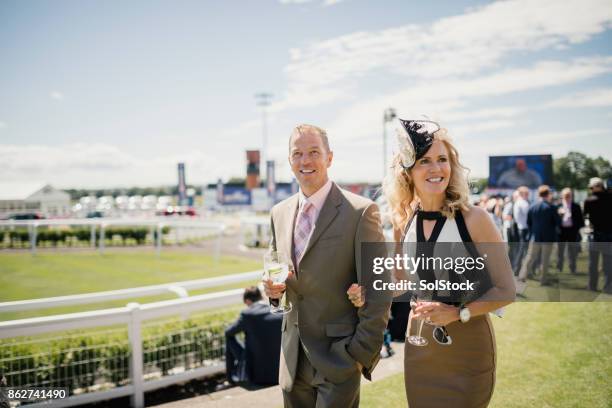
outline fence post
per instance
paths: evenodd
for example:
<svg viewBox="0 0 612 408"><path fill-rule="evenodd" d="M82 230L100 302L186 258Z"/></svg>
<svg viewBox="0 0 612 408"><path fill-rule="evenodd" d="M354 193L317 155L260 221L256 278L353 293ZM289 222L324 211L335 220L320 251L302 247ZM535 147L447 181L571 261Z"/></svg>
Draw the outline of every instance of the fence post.
<svg viewBox="0 0 612 408"><path fill-rule="evenodd" d="M221 241L223 236L223 232L224 230L223 226L219 226L218 231L215 248L215 252L214 259L215 265L218 265L220 259L221 253L221 246L222 242Z"/></svg>
<svg viewBox="0 0 612 408"><path fill-rule="evenodd" d="M131 311L131 319L128 328L128 335L131 349L130 370L130 376L132 384L134 388L134 393L131 398L131 406L135 408L144 408L144 395L143 362L143 350L141 332L141 328L140 305L137 303L128 303L127 306Z"/></svg>
<svg viewBox="0 0 612 408"><path fill-rule="evenodd" d="M103 254L105 249L105 225L106 224L102 223L100 225L100 233L99 250L101 254Z"/></svg>
<svg viewBox="0 0 612 408"><path fill-rule="evenodd" d="M157 251L157 255L160 256L162 243L162 225L163 224L159 223L157 225L157 239L156 243Z"/></svg>
<svg viewBox="0 0 612 408"><path fill-rule="evenodd" d="M36 250L37 242L36 244L37 238L37 227L36 223L31 223L29 226L29 235L32 255L36 255Z"/></svg>
<svg viewBox="0 0 612 408"><path fill-rule="evenodd" d="M90 241L90 245L92 249L94 249L96 245L96 226L93 222L91 225Z"/></svg>

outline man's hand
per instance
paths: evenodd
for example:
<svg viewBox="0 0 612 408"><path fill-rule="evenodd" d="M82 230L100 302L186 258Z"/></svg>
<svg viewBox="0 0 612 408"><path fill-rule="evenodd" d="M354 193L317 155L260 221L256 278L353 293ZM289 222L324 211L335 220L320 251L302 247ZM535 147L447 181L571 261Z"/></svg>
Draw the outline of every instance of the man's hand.
<svg viewBox="0 0 612 408"><path fill-rule="evenodd" d="M275 283L271 280L267 279L268 280L264 279L263 282L264 290L267 297L271 299L280 299L286 290L286 283ZM289 270L289 274L287 280L291 279L293 276L293 272Z"/></svg>
<svg viewBox="0 0 612 408"><path fill-rule="evenodd" d="M357 284L358 283L353 283L346 292L350 301L352 302L355 307L360 307L364 305L365 301L365 289Z"/></svg>

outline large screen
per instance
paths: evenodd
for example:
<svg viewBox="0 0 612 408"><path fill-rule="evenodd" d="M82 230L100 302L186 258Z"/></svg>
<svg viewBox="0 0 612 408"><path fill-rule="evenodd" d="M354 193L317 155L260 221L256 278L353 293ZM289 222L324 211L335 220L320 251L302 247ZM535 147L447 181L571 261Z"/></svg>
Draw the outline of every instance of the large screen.
<svg viewBox="0 0 612 408"><path fill-rule="evenodd" d="M488 186L494 188L517 188L521 186L526 186L533 190L542 184L553 185L552 155L516 155L514 156L489 156L489 179Z"/></svg>

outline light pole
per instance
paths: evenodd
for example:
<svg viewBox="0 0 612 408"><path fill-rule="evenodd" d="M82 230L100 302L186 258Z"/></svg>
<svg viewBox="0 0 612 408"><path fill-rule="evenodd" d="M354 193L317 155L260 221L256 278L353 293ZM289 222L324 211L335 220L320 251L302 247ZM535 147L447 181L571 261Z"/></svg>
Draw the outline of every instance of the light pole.
<svg viewBox="0 0 612 408"><path fill-rule="evenodd" d="M397 117L396 112L394 108L389 107L384 111L383 120L383 180L386 175L387 169L387 145L386 124L391 121Z"/></svg>
<svg viewBox="0 0 612 408"><path fill-rule="evenodd" d="M267 180L267 174L265 180L263 175L265 170L267 172L266 165L267 167L267 113L266 108L270 105L270 101L273 95L271 93L261 92L255 94L256 102L257 105L262 107L262 148L260 160L260 173L262 181Z"/></svg>

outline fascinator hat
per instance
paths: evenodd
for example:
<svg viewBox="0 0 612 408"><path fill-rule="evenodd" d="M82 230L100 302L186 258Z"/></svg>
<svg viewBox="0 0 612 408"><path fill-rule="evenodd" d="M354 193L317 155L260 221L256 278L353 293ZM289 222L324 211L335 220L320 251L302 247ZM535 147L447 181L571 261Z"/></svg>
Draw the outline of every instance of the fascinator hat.
<svg viewBox="0 0 612 408"><path fill-rule="evenodd" d="M409 169L413 167L414 163L425 155L433 143L434 139L434 133L441 129L439 124L430 120L406 120L397 118L400 125L397 131L398 146L401 160L401 164L404 169Z"/></svg>

